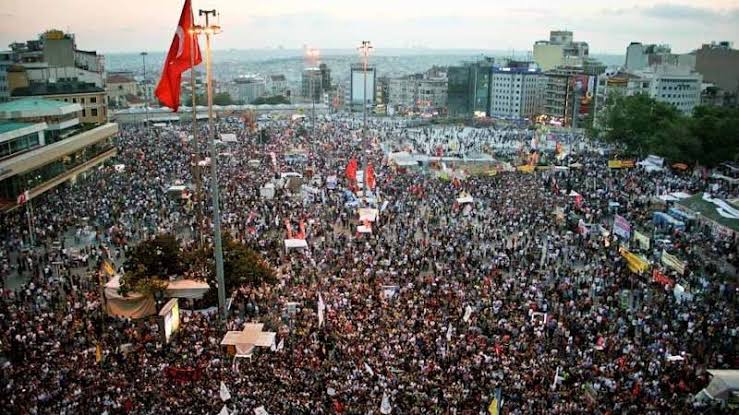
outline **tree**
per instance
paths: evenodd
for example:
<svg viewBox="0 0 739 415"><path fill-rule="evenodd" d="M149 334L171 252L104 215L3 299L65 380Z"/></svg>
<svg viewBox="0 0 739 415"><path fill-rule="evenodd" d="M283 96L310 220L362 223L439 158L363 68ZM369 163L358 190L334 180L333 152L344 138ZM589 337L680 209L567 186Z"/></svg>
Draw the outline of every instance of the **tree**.
<svg viewBox="0 0 739 415"><path fill-rule="evenodd" d="M259 254L241 242L232 238L228 234L224 234L223 240L224 264L224 275L225 289L227 296L235 289L243 285L257 287L265 283L274 284L277 280L274 271ZM215 273L215 265L213 247L207 246L189 251L186 255L188 264L193 272L204 277L212 289L208 291L203 299L203 304L209 306L217 304L217 283Z"/></svg>
<svg viewBox="0 0 739 415"><path fill-rule="evenodd" d="M234 105L235 101L231 97L229 93L225 92L213 94L213 104L222 106L229 105ZM207 105L207 94L198 94L196 97L196 105L200 105L204 106ZM182 101L184 105L191 105L192 101L192 96L188 94Z"/></svg>
<svg viewBox="0 0 739 415"><path fill-rule="evenodd" d="M127 271L121 280L121 292L125 293L131 291L146 293L152 293L154 291L166 289L166 283L160 283L156 281L167 281L170 276L182 275L187 269L184 259L183 253L177 240L173 235L161 234L151 239L141 242L128 253L124 267Z"/></svg>
<svg viewBox="0 0 739 415"><path fill-rule="evenodd" d="M739 161L739 109L735 108L699 106L695 108L690 129L691 133L702 143L702 151L699 155L699 160L702 164L712 166L728 160Z"/></svg>
<svg viewBox="0 0 739 415"><path fill-rule="evenodd" d="M252 104L257 105L263 105L265 104L270 105L287 104L291 104L288 98L282 95L276 95L274 96L264 97L260 97L254 100Z"/></svg>

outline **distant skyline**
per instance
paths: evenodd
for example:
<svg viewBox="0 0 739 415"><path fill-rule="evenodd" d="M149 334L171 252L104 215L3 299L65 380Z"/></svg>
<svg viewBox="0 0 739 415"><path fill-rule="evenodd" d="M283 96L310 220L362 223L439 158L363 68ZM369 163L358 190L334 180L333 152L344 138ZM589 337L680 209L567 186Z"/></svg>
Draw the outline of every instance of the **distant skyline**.
<svg viewBox="0 0 739 415"><path fill-rule="evenodd" d="M214 39L214 49L300 49L304 44L321 49L353 49L363 40L370 40L378 50L417 47L436 49L516 50L521 52L531 50L535 41L548 39L550 30L572 30L575 41L587 41L593 54L623 54L629 42L668 43L678 53L690 51L707 42L726 40L739 44L739 0L648 1L622 0L618 2L561 0L556 2L541 0L523 0L503 6L490 1L464 0L438 2L411 0L376 0L364 3L343 0L318 0L311 2L280 0L261 2L250 0L191 0L197 17L198 8L216 8L223 14L219 21L224 31ZM75 33L79 48L106 53L148 51L160 52L168 49L184 0L129 0L122 2L104 2L88 0L3 0L0 10L0 48L4 49L12 42L33 39L47 29L55 28Z"/></svg>

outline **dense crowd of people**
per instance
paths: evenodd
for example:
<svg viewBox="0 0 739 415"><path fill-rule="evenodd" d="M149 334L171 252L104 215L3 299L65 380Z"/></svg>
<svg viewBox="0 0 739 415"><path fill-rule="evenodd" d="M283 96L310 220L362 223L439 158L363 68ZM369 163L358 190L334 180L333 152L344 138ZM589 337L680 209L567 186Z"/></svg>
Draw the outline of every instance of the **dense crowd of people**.
<svg viewBox="0 0 739 415"><path fill-rule="evenodd" d="M515 128L407 127L371 119L365 130L360 119L337 115L321 119L314 130L290 119L262 122L258 132L245 127L240 119L218 120L219 133L236 133L237 143L222 143L219 169L224 231L259 251L279 275L279 284L238 287L225 325L213 312L184 311L180 329L170 344L162 344L155 319L130 320L103 315L97 269L104 258L120 266L130 246L159 233L174 233L186 245L201 235L211 244L210 209L205 202L185 202L166 193L173 183L193 183L189 125L145 128L139 125L123 125L117 138L118 156L103 167L34 200L34 246L30 246L24 208L1 217L3 282L12 277L24 280L17 289L4 288L0 309L1 412L24 414L193 414L218 413L225 403L230 413L250 414L260 405L270 414L379 413L384 396L395 414L485 414L496 390L501 392L503 414L645 414L724 413L720 405L693 399L709 382L707 369L736 368L736 290L737 240L695 224L682 231L654 227L651 213L667 209L654 198L668 192L700 193L710 188L706 178L686 173L607 168L607 156L568 132L553 136L570 152L557 163L574 168L472 175L452 180L440 179L435 166L399 168L388 161L389 152L404 151L429 155L487 153L525 160L535 146L549 161L560 148L535 131ZM631 249L657 265L664 246L687 263L685 274L661 268L672 284L655 282L650 273L631 272L611 231L615 212L653 238L650 249ZM373 165L378 179L373 202L359 196L357 203L381 210L369 234L357 232L357 206L347 192L346 166L351 158ZM277 334L278 347L260 350L237 366L219 343L227 329L240 330L246 322L260 322ZM282 172L295 172L320 193L309 195L287 185L278 186L274 198L264 198L259 189ZM307 249L284 250L285 221L306 224ZM173 379L169 367L199 374L189 379ZM219 395L222 382L232 395L224 404ZM325 309L322 325L318 321L319 294ZM335 190L327 185L329 175L339 177ZM472 196L471 204L456 201L462 193ZM465 169L463 159L444 168ZM673 289L679 283L687 295L676 295ZM284 156L305 153L304 160Z"/></svg>

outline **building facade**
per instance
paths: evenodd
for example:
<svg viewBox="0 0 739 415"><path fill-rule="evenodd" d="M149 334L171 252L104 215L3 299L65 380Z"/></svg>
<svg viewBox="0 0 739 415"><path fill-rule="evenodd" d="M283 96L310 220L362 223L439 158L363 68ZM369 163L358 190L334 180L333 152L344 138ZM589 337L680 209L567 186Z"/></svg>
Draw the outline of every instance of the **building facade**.
<svg viewBox="0 0 739 415"><path fill-rule="evenodd" d="M61 184L75 180L77 176L102 163L116 154L113 138L119 129L116 123L105 123L89 126L82 126L79 117L84 107L79 104L33 97L16 100L0 104L0 212L16 208L17 196L28 190L31 199Z"/></svg>
<svg viewBox="0 0 739 415"><path fill-rule="evenodd" d="M321 101L323 90L322 84L323 80L323 75L321 70L317 67L310 67L304 69L301 76L301 96L309 100L317 102Z"/></svg>
<svg viewBox="0 0 739 415"><path fill-rule="evenodd" d="M649 68L648 70L635 72L635 74L648 83L648 92L650 96L658 101L670 104L674 106L683 113L691 114L696 106L700 105L703 78L701 74L683 67L678 67L670 65L657 65Z"/></svg>
<svg viewBox="0 0 739 415"><path fill-rule="evenodd" d="M225 91L230 95L232 100L245 104L250 104L260 97L264 96L266 91L266 83L264 79L256 76L243 76L236 78L225 86Z"/></svg>
<svg viewBox="0 0 739 415"><path fill-rule="evenodd" d="M11 99L19 99L29 97L45 98L70 103L76 103L80 104L82 108L79 118L82 123L87 124L101 124L107 122L108 118L107 109L107 102L105 90L93 84L71 81L66 82L30 83L26 86L13 88L12 92Z"/></svg>
<svg viewBox="0 0 739 415"><path fill-rule="evenodd" d="M549 117L551 122L557 125L578 127L583 125L583 121L590 115L594 104L593 98L597 82L597 76L586 73L582 67L561 67L545 72L546 81L544 92L543 114Z"/></svg>
<svg viewBox="0 0 739 415"><path fill-rule="evenodd" d="M447 78L428 78L423 74L414 74L398 78L393 78L388 80L388 93L387 104L395 109L402 111L416 110L419 111L438 111L447 107Z"/></svg>
<svg viewBox="0 0 739 415"><path fill-rule="evenodd" d="M352 111L363 111L363 107L368 107L368 109L374 105L377 100L376 79L376 67L373 65L368 65L365 72L364 63L355 63L350 66L349 93L349 103Z"/></svg>
<svg viewBox="0 0 739 415"><path fill-rule="evenodd" d="M480 62L466 63L460 66L452 66L448 68L447 75L448 86L447 90L448 112L449 116L462 117L470 117L474 115L489 115L490 106L491 82L492 69L494 64L494 58L486 58Z"/></svg>
<svg viewBox="0 0 739 415"><path fill-rule="evenodd" d="M727 42L716 42L709 44L705 44L699 49L694 52L695 58L695 69L702 75L705 82L711 83L716 87L722 90L727 94L736 96L739 92L739 50L733 49L731 43Z"/></svg>
<svg viewBox="0 0 739 415"><path fill-rule="evenodd" d="M12 53L11 51L0 51L0 103L8 101L10 96L10 92L8 86L7 80L7 76L8 68L13 64Z"/></svg>
<svg viewBox="0 0 739 415"><path fill-rule="evenodd" d="M281 74L277 75L270 75L267 80L267 84L266 87L268 91L269 95L274 96L280 95L285 96L289 96L289 86L287 80L285 76Z"/></svg>
<svg viewBox="0 0 739 415"><path fill-rule="evenodd" d="M514 62L503 68L493 68L492 75L490 115L496 117L531 118L543 112L543 100L546 78L534 63L527 62Z"/></svg>
<svg viewBox="0 0 739 415"><path fill-rule="evenodd" d="M573 33L569 31L550 31L550 40L542 40L535 42L533 50L534 59L536 63L542 71L546 71L554 69L560 66L575 66L582 65L583 60L589 55L589 45L585 42L573 42Z"/></svg>
<svg viewBox="0 0 739 415"><path fill-rule="evenodd" d="M106 89L107 101L109 108L125 108L129 106L129 101L131 96L136 97L139 95L139 85L136 81L131 73L111 73L107 75L106 84ZM137 103L140 99L139 97L136 101Z"/></svg>

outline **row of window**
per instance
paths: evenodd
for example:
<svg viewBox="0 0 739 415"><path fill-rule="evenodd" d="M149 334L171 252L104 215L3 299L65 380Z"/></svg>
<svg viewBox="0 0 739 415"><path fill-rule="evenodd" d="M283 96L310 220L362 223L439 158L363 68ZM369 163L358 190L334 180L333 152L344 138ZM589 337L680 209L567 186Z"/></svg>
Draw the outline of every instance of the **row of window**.
<svg viewBox="0 0 739 415"><path fill-rule="evenodd" d="M97 103L97 97L89 97L87 101L87 103L93 104ZM78 103L78 99L74 97L71 100L71 102L69 98L64 98L64 102L67 102ZM84 97L80 97L79 100L79 104L83 104L86 102Z"/></svg>
<svg viewBox="0 0 739 415"><path fill-rule="evenodd" d="M2 159L31 149L39 145L39 135L37 131L36 133L29 134L10 140L0 143L0 159Z"/></svg>

